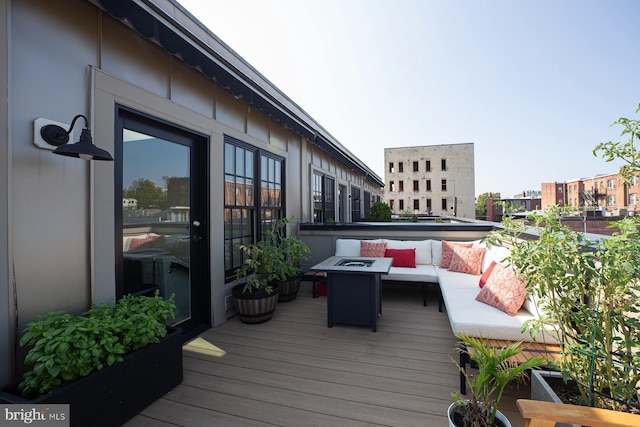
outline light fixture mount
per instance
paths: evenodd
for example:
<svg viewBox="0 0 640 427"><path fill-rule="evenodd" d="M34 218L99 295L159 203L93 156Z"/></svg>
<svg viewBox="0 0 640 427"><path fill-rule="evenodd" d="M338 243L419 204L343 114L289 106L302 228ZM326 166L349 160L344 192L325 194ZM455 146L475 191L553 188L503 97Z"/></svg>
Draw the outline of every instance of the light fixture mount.
<svg viewBox="0 0 640 427"><path fill-rule="evenodd" d="M53 151L55 154L79 158L86 160L98 160L113 161L112 157L108 151L99 148L94 145L92 141L91 131L88 126L88 119L81 114L74 117L68 131L57 125L49 124L44 126L40 129L40 133L44 141L58 148ZM85 122L85 126L82 130L79 141L69 145L69 136L73 130L75 123L79 118L83 118Z"/></svg>

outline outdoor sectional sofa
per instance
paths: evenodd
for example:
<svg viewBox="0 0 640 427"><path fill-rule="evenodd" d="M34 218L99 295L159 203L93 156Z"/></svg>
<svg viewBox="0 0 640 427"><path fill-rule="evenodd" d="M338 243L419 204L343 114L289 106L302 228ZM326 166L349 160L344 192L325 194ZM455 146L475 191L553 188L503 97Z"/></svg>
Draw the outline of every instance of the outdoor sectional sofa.
<svg viewBox="0 0 640 427"><path fill-rule="evenodd" d="M373 240L337 239L335 256L381 256L380 248L384 247L384 255L394 257L394 263L388 275L382 277L383 281L394 283L411 283L423 286L438 285L440 290L453 333L463 333L495 340L518 341L530 341L534 340L527 332L521 332L524 322L535 317L537 310L530 300L525 299L520 308L508 307L510 314L496 307L502 305L500 291L515 278L510 268L504 266L504 259L509 255L508 248L496 246L488 248L479 241L459 242L451 242L436 240L424 240L420 241L377 239ZM487 284L481 296L493 305L476 300L481 291L479 283L482 278ZM415 252L415 268L411 262L411 249ZM443 251L446 264L456 262L448 268L443 268ZM536 337L535 341L543 340L541 335ZM469 253L474 255L465 258Z"/></svg>

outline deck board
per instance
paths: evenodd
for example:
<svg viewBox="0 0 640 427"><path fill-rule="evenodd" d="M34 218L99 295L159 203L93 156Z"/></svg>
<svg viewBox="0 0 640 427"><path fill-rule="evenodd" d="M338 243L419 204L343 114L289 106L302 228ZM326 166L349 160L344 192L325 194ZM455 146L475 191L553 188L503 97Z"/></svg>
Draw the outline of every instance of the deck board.
<svg viewBox="0 0 640 427"><path fill-rule="evenodd" d="M233 426L441 426L447 424L445 412L459 384L458 371L451 357L457 360L456 344L446 314L438 312L436 289L430 290L427 308L422 305L421 289L411 286L384 285L382 312L375 334L368 327L340 325L328 328L326 322L326 297L311 298L311 283L304 282L297 300L279 304L272 320L261 325L245 325L235 318L200 335L200 340L184 347L184 381L170 393L147 408L125 425L132 427L159 425L201 426L206 425ZM516 411L515 398L529 397L528 386L519 390L510 389L501 407L516 427L525 425Z"/></svg>

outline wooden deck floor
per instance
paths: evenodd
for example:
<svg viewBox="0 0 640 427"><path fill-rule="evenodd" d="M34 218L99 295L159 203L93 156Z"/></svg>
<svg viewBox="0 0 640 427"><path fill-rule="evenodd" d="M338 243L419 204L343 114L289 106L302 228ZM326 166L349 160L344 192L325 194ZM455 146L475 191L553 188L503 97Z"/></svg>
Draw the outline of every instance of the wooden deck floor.
<svg viewBox="0 0 640 427"><path fill-rule="evenodd" d="M311 283L303 283L298 299L291 302L280 303L272 320L260 325L244 325L235 317L220 327L209 330L184 348L184 382L127 423L127 427L148 426L396 426L447 426L445 411L451 402L450 394L459 386L458 370L449 356L457 359L456 340L451 331L446 314L438 312L436 294L429 295L428 306L423 308L420 288L386 285L383 289L383 313L375 333L366 327L336 325L332 328L326 327L326 297L311 298ZM529 397L529 386L509 390L501 406L515 427L524 425L515 407L515 397Z"/></svg>

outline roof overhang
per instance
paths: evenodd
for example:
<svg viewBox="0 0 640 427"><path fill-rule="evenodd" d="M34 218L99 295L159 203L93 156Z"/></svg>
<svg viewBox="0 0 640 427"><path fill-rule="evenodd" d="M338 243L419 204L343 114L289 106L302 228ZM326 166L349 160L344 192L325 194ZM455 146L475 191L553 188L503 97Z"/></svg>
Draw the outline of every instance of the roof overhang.
<svg viewBox="0 0 640 427"><path fill-rule="evenodd" d="M156 43L170 54L179 58L187 65L201 72L205 77L214 81L221 87L230 91L236 98L240 98L275 121L316 145L329 154L381 187L385 184L375 173L334 138L311 117L228 46L178 3L174 0L93 0L107 13L135 30L139 35Z"/></svg>

